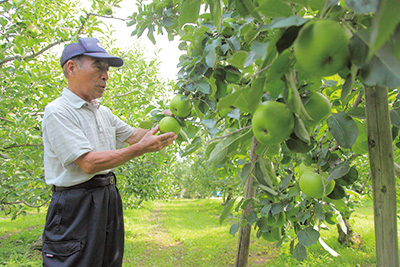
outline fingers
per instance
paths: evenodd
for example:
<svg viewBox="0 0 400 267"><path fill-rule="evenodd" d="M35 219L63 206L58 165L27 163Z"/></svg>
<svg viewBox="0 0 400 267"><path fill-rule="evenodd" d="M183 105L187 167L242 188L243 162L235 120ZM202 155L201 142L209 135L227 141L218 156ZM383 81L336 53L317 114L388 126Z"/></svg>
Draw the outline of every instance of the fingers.
<svg viewBox="0 0 400 267"><path fill-rule="evenodd" d="M169 109L167 109L163 111L162 110L162 114L170 116L174 115L173 114Z"/></svg>
<svg viewBox="0 0 400 267"><path fill-rule="evenodd" d="M175 133L171 132L167 133L165 133L159 136L161 144L163 147L167 146L171 144L176 140L177 136Z"/></svg>
<svg viewBox="0 0 400 267"><path fill-rule="evenodd" d="M158 131L159 130L159 126L157 124L154 128L150 129L148 133L152 134L150 135L155 135Z"/></svg>

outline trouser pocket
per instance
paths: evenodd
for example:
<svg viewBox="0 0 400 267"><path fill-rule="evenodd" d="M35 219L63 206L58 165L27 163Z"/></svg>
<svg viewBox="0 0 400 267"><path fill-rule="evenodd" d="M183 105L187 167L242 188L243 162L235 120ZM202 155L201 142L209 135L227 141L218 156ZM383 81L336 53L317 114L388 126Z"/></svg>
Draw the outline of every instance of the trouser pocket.
<svg viewBox="0 0 400 267"><path fill-rule="evenodd" d="M72 241L52 242L46 241L43 243L43 247L42 251L43 255L43 266L79 266L75 263L79 262L80 256L81 258L80 252L82 248L82 243L78 240L70 240Z"/></svg>

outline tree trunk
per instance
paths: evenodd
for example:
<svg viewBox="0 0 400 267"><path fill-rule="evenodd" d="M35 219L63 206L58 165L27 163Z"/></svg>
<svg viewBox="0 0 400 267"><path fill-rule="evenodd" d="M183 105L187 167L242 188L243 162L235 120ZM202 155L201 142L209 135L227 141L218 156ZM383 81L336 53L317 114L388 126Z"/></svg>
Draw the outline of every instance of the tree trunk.
<svg viewBox="0 0 400 267"><path fill-rule="evenodd" d="M248 266L248 261L250 240L251 226L248 222L245 227L239 229L239 234L236 261L235 267L244 267ZM253 168L246 182L244 200L251 198L255 196L255 189L253 188L253 184L255 176L255 168ZM254 167L254 165L258 158L256 151L258 144L258 140L254 137L253 137L251 150L250 155L250 160ZM242 211L242 219L246 215L250 214L253 209L251 203L246 207L246 209Z"/></svg>
<svg viewBox="0 0 400 267"><path fill-rule="evenodd" d="M347 229L347 233L344 232L339 224L336 225L338 230L338 242L343 245L348 246L355 248L359 248L364 246L364 241L362 240L362 236L355 232L353 230L349 222L349 218L342 217Z"/></svg>
<svg viewBox="0 0 400 267"><path fill-rule="evenodd" d="M375 87L365 87L366 105L367 125L369 157L372 181L373 193L375 232L377 267L399 266L399 257L397 231L397 210L396 187L392 143L392 138L388 104L388 89L377 86Z"/></svg>

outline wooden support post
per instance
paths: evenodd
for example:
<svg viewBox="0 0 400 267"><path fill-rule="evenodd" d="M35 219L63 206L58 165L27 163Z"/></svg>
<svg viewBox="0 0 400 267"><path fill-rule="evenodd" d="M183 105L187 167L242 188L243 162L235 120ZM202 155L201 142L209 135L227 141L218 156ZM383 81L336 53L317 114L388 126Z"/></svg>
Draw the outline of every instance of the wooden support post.
<svg viewBox="0 0 400 267"><path fill-rule="evenodd" d="M366 107L369 157L372 181L373 193L375 232L377 267L399 266L398 236L397 227L397 212L396 183L394 167L391 126L390 122L388 100L388 92L387 88L376 86L374 87L365 87Z"/></svg>
<svg viewBox="0 0 400 267"><path fill-rule="evenodd" d="M250 240L251 226L249 223L244 227L239 229L239 233L237 253L235 267L244 267L248 266L248 261ZM253 167L251 172L246 182L244 200L251 198L255 196L255 189L253 188L253 184L255 177L255 168ZM253 137L251 150L250 155L250 160L254 166L258 159L258 155L256 154L256 150L259 143L257 139ZM253 209L251 203L246 207L246 209L242 211L242 219L246 215L250 214Z"/></svg>

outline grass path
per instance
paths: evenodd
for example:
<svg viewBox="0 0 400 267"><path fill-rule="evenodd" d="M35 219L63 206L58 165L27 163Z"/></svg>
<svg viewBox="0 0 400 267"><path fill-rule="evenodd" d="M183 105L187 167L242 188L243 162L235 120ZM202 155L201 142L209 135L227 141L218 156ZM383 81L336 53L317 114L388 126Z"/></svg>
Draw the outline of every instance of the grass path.
<svg viewBox="0 0 400 267"><path fill-rule="evenodd" d="M222 208L219 201L211 200L182 200L167 202L153 202L154 206L139 216L132 216L128 211L125 215L125 223L127 227L125 256L124 266L184 266L189 267L194 266L198 267L219 266L233 266L235 261L237 241L237 234L234 238L229 233L230 222L219 225L219 215ZM275 253L271 246L264 241L254 238L251 245L250 266L264 266L272 258Z"/></svg>

